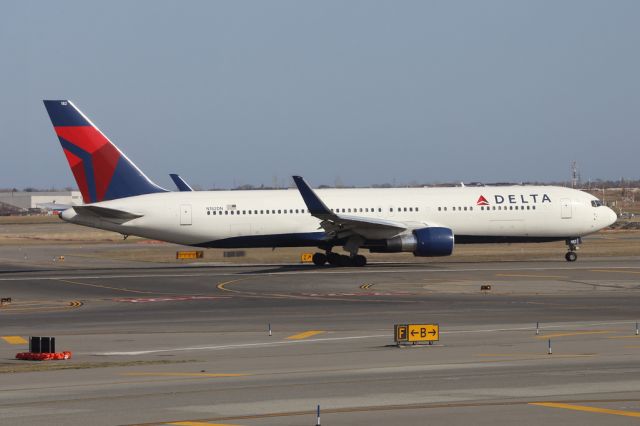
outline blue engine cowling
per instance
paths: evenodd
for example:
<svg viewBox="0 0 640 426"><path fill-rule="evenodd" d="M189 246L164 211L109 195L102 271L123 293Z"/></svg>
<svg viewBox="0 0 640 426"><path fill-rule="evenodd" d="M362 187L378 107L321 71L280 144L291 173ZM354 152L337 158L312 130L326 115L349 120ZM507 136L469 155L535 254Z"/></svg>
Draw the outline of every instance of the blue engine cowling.
<svg viewBox="0 0 640 426"><path fill-rule="evenodd" d="M451 229L443 227L428 227L426 228L416 229L409 233L404 233L385 241L383 247L374 247L370 248L370 252L411 252L416 256L424 257L439 256L447 256L452 254L454 243L454 235Z"/></svg>
<svg viewBox="0 0 640 426"><path fill-rule="evenodd" d="M413 251L413 255L423 257L448 256L452 254L454 246L454 237L453 232L450 228L440 227L428 227L414 230L412 233L416 241L415 249Z"/></svg>

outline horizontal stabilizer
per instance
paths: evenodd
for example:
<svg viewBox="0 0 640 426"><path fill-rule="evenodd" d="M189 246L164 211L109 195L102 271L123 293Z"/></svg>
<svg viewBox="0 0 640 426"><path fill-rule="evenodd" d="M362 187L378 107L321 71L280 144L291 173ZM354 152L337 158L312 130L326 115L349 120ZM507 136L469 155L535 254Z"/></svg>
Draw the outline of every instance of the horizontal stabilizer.
<svg viewBox="0 0 640 426"><path fill-rule="evenodd" d="M142 217L143 215L132 213L126 211L91 205L87 205L83 206L74 206L73 209L80 215L88 215L98 217L107 220L119 222L124 222Z"/></svg>

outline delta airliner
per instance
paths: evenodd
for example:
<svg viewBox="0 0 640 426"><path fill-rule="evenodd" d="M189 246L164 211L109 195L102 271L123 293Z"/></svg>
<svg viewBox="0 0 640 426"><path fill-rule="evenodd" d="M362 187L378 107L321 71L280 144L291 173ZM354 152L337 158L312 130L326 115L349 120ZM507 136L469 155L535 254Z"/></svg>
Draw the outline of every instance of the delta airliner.
<svg viewBox="0 0 640 426"><path fill-rule="evenodd" d="M75 224L191 246L212 248L293 247L316 247L322 250L313 256L314 263L348 266L365 266L366 258L359 252L364 249L374 252L409 252L416 256L447 256L453 254L454 244L477 243L565 241L568 247L566 261L575 261L581 237L609 226L616 221L616 213L587 192L561 187L537 186L359 189L321 189L314 191L300 175L293 178L298 190L188 191L170 192L154 183L91 122L70 100L45 100L44 103L84 200L85 205L69 207L60 214L61 219ZM332 250L340 246L347 254L338 254Z"/></svg>

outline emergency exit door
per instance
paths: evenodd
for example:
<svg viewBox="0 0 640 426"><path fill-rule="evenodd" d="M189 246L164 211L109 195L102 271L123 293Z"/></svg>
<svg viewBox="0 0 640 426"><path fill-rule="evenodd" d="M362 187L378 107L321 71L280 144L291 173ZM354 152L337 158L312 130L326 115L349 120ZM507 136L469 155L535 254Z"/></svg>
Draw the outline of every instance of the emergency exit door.
<svg viewBox="0 0 640 426"><path fill-rule="evenodd" d="M180 225L192 225L192 210L191 205L185 204L184 204L180 206Z"/></svg>

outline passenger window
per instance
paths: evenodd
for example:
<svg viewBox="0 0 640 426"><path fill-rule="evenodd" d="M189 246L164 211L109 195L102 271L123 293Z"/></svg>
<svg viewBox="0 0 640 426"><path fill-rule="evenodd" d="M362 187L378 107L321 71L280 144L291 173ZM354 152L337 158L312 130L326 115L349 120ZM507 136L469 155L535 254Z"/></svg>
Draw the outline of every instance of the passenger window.
<svg viewBox="0 0 640 426"><path fill-rule="evenodd" d="M467 211L467 207L464 207L464 211Z"/></svg>
<svg viewBox="0 0 640 426"><path fill-rule="evenodd" d="M409 211L412 212L413 210L412 206L411 208L410 206Z"/></svg>
<svg viewBox="0 0 640 426"><path fill-rule="evenodd" d="M393 208L390 208L390 212L393 212L394 211Z"/></svg>
<svg viewBox="0 0 640 426"><path fill-rule="evenodd" d="M415 211L418 212L419 210L418 206L417 208L416 206Z"/></svg>

